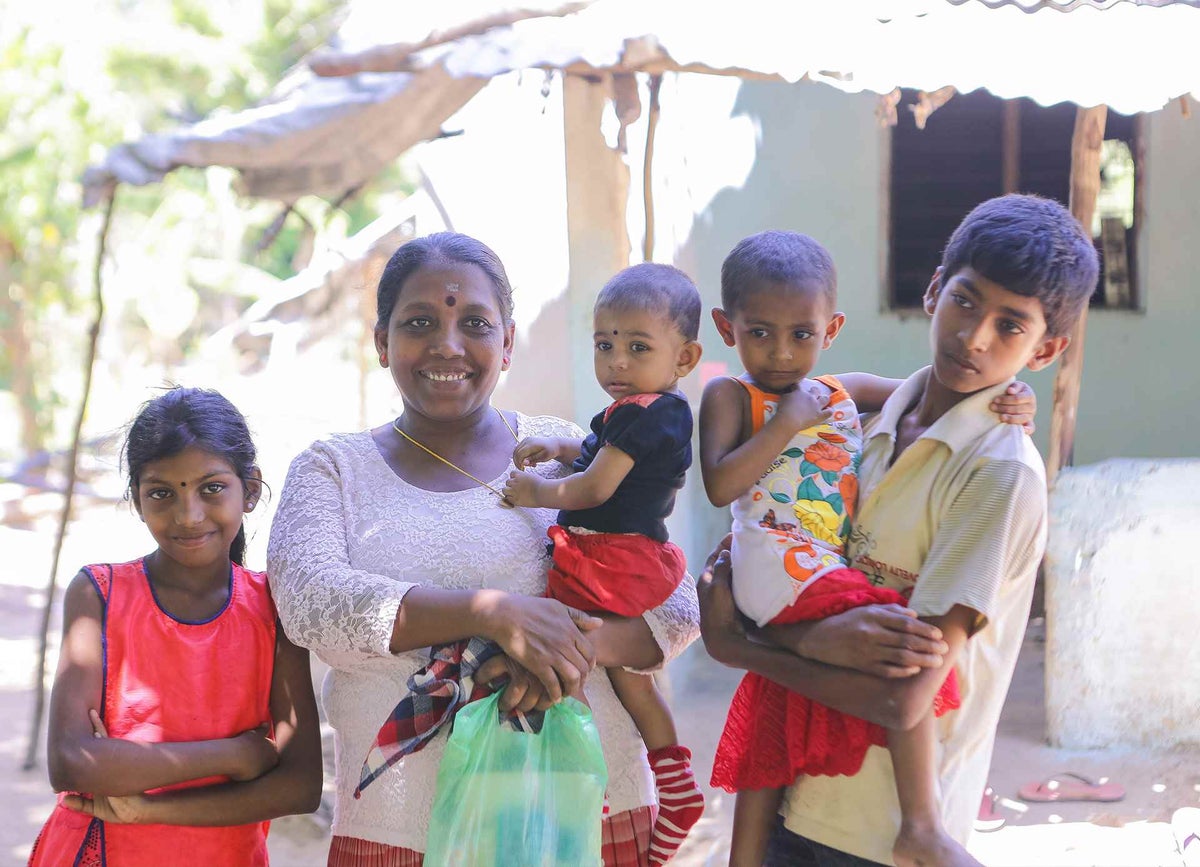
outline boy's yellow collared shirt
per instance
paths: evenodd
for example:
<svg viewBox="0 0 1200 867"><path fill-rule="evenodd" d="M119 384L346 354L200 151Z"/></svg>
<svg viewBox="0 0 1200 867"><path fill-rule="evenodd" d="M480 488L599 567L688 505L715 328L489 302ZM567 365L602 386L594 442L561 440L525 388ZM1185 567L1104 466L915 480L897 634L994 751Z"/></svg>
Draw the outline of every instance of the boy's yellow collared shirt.
<svg viewBox="0 0 1200 867"><path fill-rule="evenodd" d="M996 726L1025 628L1037 568L1044 547L1046 518L1045 474L1040 456L1021 428L1002 424L987 406L1008 382L971 396L950 410L892 463L896 431L901 416L925 387L928 367L910 377L865 428L863 458L859 470L860 501L846 552L851 563L873 581L911 595L910 605L922 616L938 616L961 604L978 612L977 630L960 655L957 667L963 707L939 718L939 777L943 818L948 833L965 844L986 780ZM885 748L871 748L859 774L853 777L802 777L789 789L783 811L788 829L835 849L888 864L900 817L890 756Z"/></svg>

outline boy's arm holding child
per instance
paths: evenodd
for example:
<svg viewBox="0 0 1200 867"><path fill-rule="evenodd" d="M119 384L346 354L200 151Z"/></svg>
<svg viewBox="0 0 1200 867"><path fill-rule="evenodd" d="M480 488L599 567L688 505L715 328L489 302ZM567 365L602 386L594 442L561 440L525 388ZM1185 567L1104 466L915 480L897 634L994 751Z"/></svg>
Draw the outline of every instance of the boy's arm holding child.
<svg viewBox="0 0 1200 867"><path fill-rule="evenodd" d="M863 659L861 620L874 606L853 610L810 625L824 628L827 638L819 648L813 644L805 650L877 670L881 674L868 674L856 668L801 657L788 650L748 638L733 601L727 553L706 570L699 583L702 634L709 654L725 665L757 673L822 704L891 729L906 730L916 725L927 713L939 688L968 638L977 613L962 606L955 606L946 615L913 621L915 629L912 633L896 632L891 639L883 632L871 636L896 664Z"/></svg>
<svg viewBox="0 0 1200 867"><path fill-rule="evenodd" d="M918 621L911 610L895 611L893 606L866 606L820 621L772 628L769 640L781 642L783 647L767 646L750 639L735 612L730 586L728 556L710 558L711 567L699 583L702 634L711 656L726 664L755 671L823 704L891 728L911 728L928 712L934 697L968 639L986 625L1001 586L1015 575L1030 575L1040 557L1046 493L1043 479L1028 467L1011 461L988 461L977 468L942 518L913 593L912 607L932 613ZM887 616L903 613L907 622L898 621L869 635L857 629L882 613ZM866 645L891 661L884 667L861 655Z"/></svg>
<svg viewBox="0 0 1200 867"><path fill-rule="evenodd" d="M504 488L504 504L509 506L574 510L593 508L607 501L634 466L634 458L610 444L605 444L584 472L570 475L560 479L548 479L519 470L510 474ZM552 459L569 466L580 453L580 440L546 438L537 440L528 439L519 444L514 452L514 464L520 468Z"/></svg>
<svg viewBox="0 0 1200 867"><path fill-rule="evenodd" d="M827 394L821 388L805 383L779 397L776 411L760 430L745 437L750 408L746 391L734 378L718 377L708 382L702 397L699 419L701 468L706 492L713 505L720 507L730 504L753 486L785 448L796 432L821 423L830 417Z"/></svg>

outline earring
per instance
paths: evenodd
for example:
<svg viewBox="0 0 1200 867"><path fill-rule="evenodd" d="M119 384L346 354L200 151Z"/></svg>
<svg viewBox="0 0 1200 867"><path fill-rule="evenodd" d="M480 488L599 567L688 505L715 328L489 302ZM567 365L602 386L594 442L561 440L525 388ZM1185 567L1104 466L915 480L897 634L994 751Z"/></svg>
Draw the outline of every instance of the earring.
<svg viewBox="0 0 1200 867"><path fill-rule="evenodd" d="M379 359L380 366L385 368L388 366L388 362L386 353L381 353Z"/></svg>

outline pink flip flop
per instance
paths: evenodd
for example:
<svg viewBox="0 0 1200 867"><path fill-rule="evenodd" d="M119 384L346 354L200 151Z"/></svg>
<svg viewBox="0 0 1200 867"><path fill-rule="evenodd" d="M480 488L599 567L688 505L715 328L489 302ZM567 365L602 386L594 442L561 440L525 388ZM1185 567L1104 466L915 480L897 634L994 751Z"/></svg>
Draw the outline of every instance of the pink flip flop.
<svg viewBox="0 0 1200 867"><path fill-rule="evenodd" d="M1039 782L1030 783L1022 786L1018 793L1020 799L1029 802L1088 801L1103 802L1113 802L1123 800L1126 791L1120 784L1105 781L1094 781L1084 776L1070 772L1062 772Z"/></svg>
<svg viewBox="0 0 1200 867"><path fill-rule="evenodd" d="M996 809L998 797L989 785L984 791L978 813L973 825L975 832L991 832L999 829L1006 824L1006 819Z"/></svg>

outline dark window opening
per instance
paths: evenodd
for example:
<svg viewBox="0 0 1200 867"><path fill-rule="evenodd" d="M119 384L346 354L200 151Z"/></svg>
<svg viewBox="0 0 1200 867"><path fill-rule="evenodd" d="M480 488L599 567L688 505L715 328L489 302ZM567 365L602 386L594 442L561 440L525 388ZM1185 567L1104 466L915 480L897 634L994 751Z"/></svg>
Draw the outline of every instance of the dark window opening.
<svg viewBox="0 0 1200 867"><path fill-rule="evenodd" d="M1070 103L1046 108L1026 99L1006 101L980 90L955 96L929 117L925 130L917 129L905 106L916 101L916 91L903 91L898 124L893 130L890 187L889 306L895 309L918 307L947 239L964 215L983 200L1009 192L1035 193L1068 203L1071 147L1076 109ZM1136 183L1140 172L1138 118L1108 112L1102 153L1101 186L1091 233L1101 255L1101 273L1091 307L1135 310L1139 304L1134 273L1138 207Z"/></svg>

